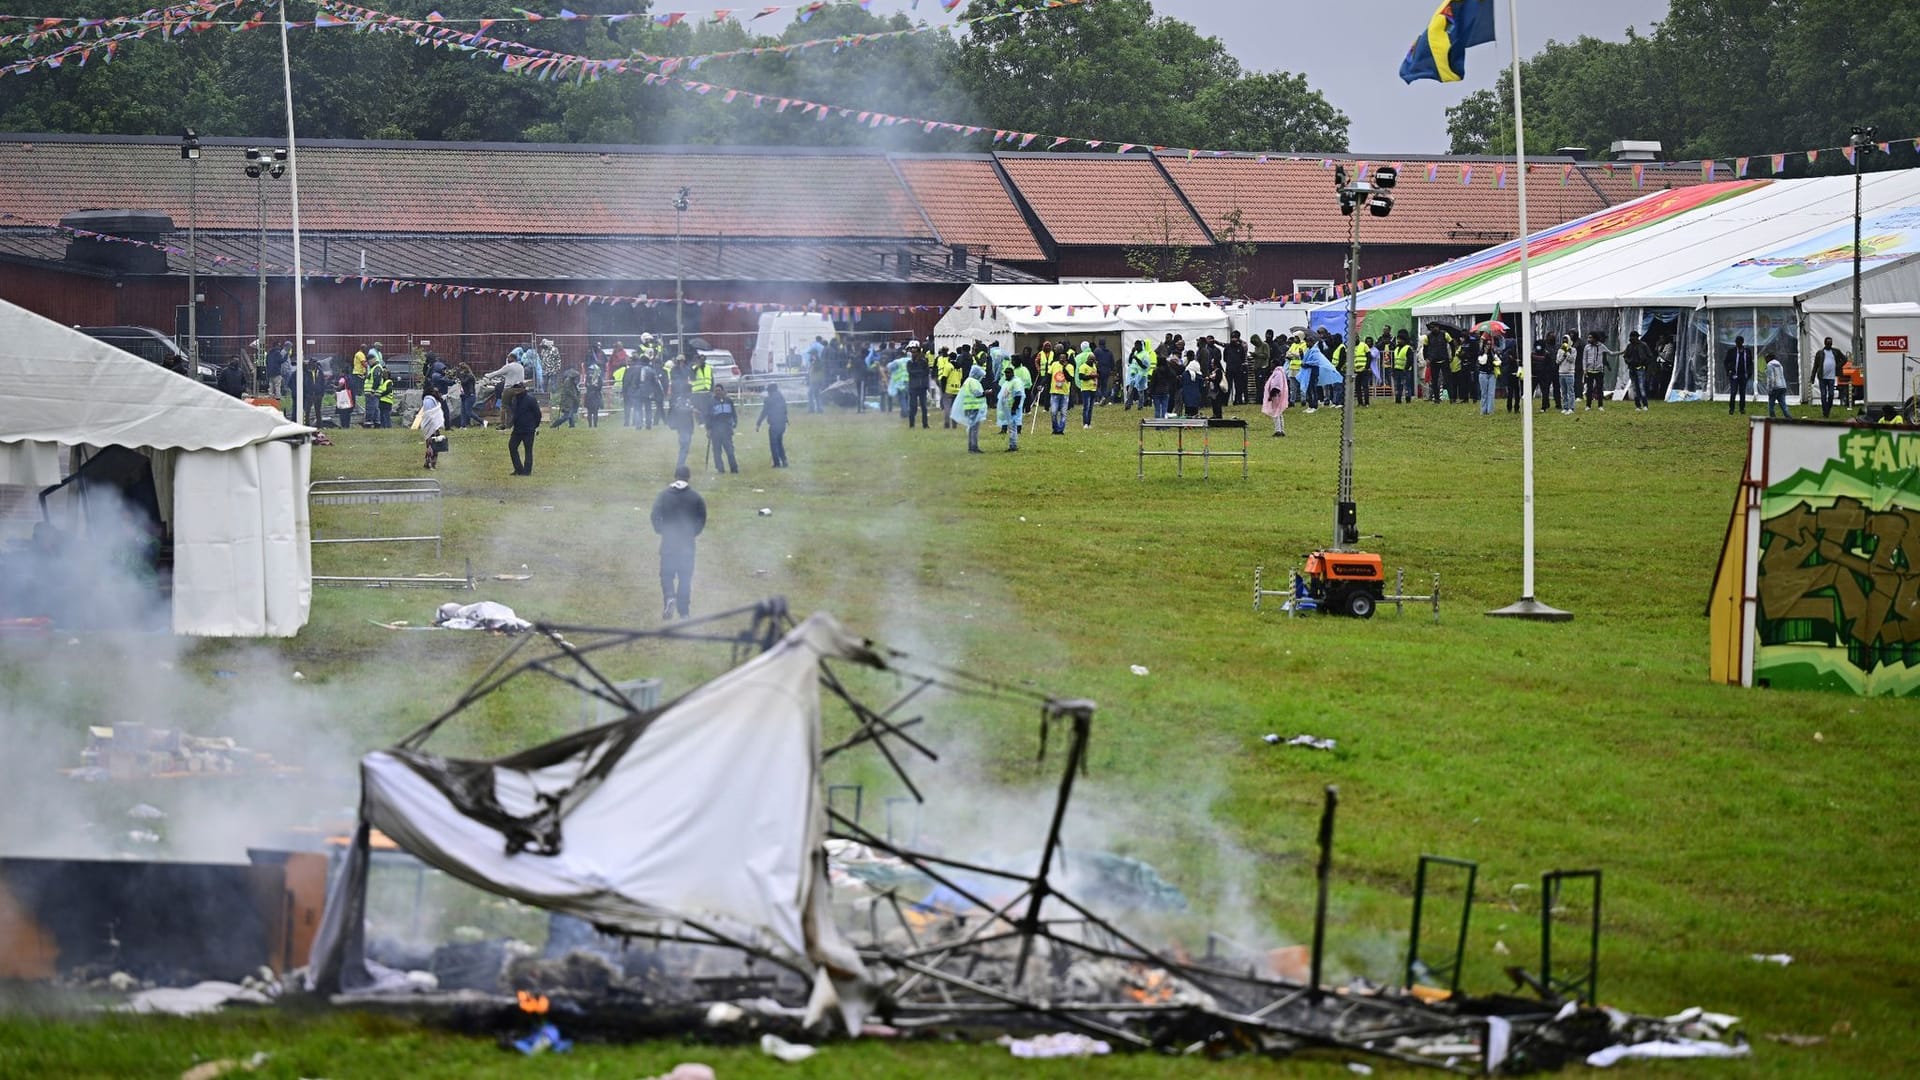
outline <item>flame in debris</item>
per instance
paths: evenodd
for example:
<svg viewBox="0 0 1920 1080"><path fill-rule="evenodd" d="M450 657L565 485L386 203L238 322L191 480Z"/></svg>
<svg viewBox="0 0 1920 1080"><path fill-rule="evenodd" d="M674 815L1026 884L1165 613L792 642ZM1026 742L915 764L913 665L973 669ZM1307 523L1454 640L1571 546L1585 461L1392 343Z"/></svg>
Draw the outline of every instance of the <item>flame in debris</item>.
<svg viewBox="0 0 1920 1080"><path fill-rule="evenodd" d="M1126 992L1133 1000L1145 1004L1165 1004L1174 998L1176 991L1173 979L1166 971L1158 969L1136 969L1130 977Z"/></svg>
<svg viewBox="0 0 1920 1080"><path fill-rule="evenodd" d="M516 991L520 1010L533 1015L545 1015L549 1009L549 1001L546 996L532 994L526 991Z"/></svg>

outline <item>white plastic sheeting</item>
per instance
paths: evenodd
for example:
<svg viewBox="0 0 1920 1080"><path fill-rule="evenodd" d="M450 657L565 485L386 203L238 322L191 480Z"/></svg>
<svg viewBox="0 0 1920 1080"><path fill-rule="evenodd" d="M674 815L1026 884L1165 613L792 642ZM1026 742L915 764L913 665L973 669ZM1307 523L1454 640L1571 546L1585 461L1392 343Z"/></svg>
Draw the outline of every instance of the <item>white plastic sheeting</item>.
<svg viewBox="0 0 1920 1080"><path fill-rule="evenodd" d="M311 604L310 533L305 494L309 469L308 429L19 307L0 301L0 305L0 483L43 487L60 481L68 452L119 445L151 457L162 514L174 533L173 628L177 633L208 636L292 636L306 623Z"/></svg>
<svg viewBox="0 0 1920 1080"><path fill-rule="evenodd" d="M868 651L829 617L815 614L763 655L692 692L653 717L635 717L497 762L453 762L405 749L377 752L362 759L362 821L424 861L488 892L581 918L609 930L639 933L676 924L700 928L814 973L814 1013L837 1007L849 1030L858 1032L869 995L866 969L831 921L825 862L826 808L821 776L820 660L865 657ZM355 989L360 976L355 940L364 887L350 872L336 882L314 954L315 980L323 989ZM508 826L449 794L449 785L488 798L515 823ZM553 852L512 848L521 822L552 839Z"/></svg>

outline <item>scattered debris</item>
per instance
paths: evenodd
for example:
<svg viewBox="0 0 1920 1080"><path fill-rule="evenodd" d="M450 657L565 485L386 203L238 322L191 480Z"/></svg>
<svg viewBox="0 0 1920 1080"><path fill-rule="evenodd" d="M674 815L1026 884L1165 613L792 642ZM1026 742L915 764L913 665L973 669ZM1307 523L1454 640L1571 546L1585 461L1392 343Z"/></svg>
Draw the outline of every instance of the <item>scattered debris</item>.
<svg viewBox="0 0 1920 1080"><path fill-rule="evenodd" d="M716 1080L715 1071L709 1066L702 1063L679 1063L669 1072L646 1080Z"/></svg>
<svg viewBox="0 0 1920 1080"><path fill-rule="evenodd" d="M1279 745L1298 746L1321 751L1334 751L1337 747L1337 740L1330 738L1320 738L1307 734L1301 734L1285 740L1278 734L1271 733L1263 737L1264 741L1270 745Z"/></svg>
<svg viewBox="0 0 1920 1080"><path fill-rule="evenodd" d="M1137 676L1148 676L1149 670L1146 666L1135 664L1130 666L1131 672Z"/></svg>
<svg viewBox="0 0 1920 1080"><path fill-rule="evenodd" d="M762 1053L785 1063L798 1063L814 1056L818 1051L816 1047L808 1045L791 1043L771 1033L761 1035L760 1046Z"/></svg>
<svg viewBox="0 0 1920 1080"><path fill-rule="evenodd" d="M235 1072L254 1072L265 1064L270 1055L263 1051L257 1051L248 1060L222 1059L202 1063L185 1070L180 1076L180 1080L215 1080L219 1077Z"/></svg>
<svg viewBox="0 0 1920 1080"><path fill-rule="evenodd" d="M1003 1035L996 1041L1009 1050L1013 1057L1027 1059L1045 1059L1075 1057L1104 1056L1111 1053L1111 1046L1107 1042L1077 1033L1057 1033L1025 1039L1019 1039Z"/></svg>
<svg viewBox="0 0 1920 1080"><path fill-rule="evenodd" d="M433 621L436 627L458 630L483 630L507 633L521 633L532 629L531 623L518 617L510 607L490 600L464 605L452 602L439 606Z"/></svg>
<svg viewBox="0 0 1920 1080"><path fill-rule="evenodd" d="M1769 1040L1774 1042L1792 1046L1805 1048L1823 1044L1827 1041L1826 1036L1789 1033L1768 1033L1765 1037Z"/></svg>
<svg viewBox="0 0 1920 1080"><path fill-rule="evenodd" d="M141 722L120 722L110 725L88 726L88 741L81 754L81 767L66 773L70 778L91 782L145 778L169 778L205 774L281 773L298 771L278 765L269 754L241 748L233 738L199 736L172 729L152 728ZM128 810L128 816L137 820L162 821L167 815L153 806L141 804Z"/></svg>
<svg viewBox="0 0 1920 1080"><path fill-rule="evenodd" d="M1743 1041L1727 1043L1703 1039L1675 1038L1632 1044L1610 1046L1590 1054L1585 1059L1588 1066L1605 1068L1624 1060L1636 1059L1685 1058L1732 1058L1749 1056L1750 1046Z"/></svg>
<svg viewBox="0 0 1920 1080"><path fill-rule="evenodd" d="M295 681L304 681L306 677L304 675L301 671L296 670L292 674L291 678Z"/></svg>
<svg viewBox="0 0 1920 1080"><path fill-rule="evenodd" d="M158 844L162 839L159 834L149 830L141 829L134 829L127 832L127 838L132 842L138 844Z"/></svg>
<svg viewBox="0 0 1920 1080"><path fill-rule="evenodd" d="M543 1023L534 1033L526 1038L514 1041L511 1046L526 1056L533 1056L547 1052L565 1053L571 1050L572 1042L564 1038L552 1023Z"/></svg>
<svg viewBox="0 0 1920 1080"><path fill-rule="evenodd" d="M263 1005L271 1004L271 999L256 990L250 990L236 983L217 981L205 981L186 988L155 988L134 993L119 1010L137 1014L164 1014L184 1017L216 1012L228 1003Z"/></svg>
<svg viewBox="0 0 1920 1080"><path fill-rule="evenodd" d="M531 580L534 575L528 574L495 574L489 576L489 580L504 582L519 582Z"/></svg>
<svg viewBox="0 0 1920 1080"><path fill-rule="evenodd" d="M1511 950L1505 945L1504 941L1497 940L1494 944L1492 950L1495 955L1504 956L1510 955Z"/></svg>
<svg viewBox="0 0 1920 1080"><path fill-rule="evenodd" d="M1756 962L1774 964L1785 967L1793 963L1793 957L1789 954L1782 953L1768 954L1757 954L1751 954L1751 959Z"/></svg>
<svg viewBox="0 0 1920 1080"><path fill-rule="evenodd" d="M726 1002L713 1003L708 1009L704 1020L708 1027L724 1027L740 1022L746 1015L744 1010L737 1006Z"/></svg>
<svg viewBox="0 0 1920 1080"><path fill-rule="evenodd" d="M758 510L758 515L763 517L772 516L773 512L772 508L763 507Z"/></svg>
<svg viewBox="0 0 1920 1080"><path fill-rule="evenodd" d="M116 992L123 993L128 993L139 987L140 983L138 979L130 974L123 971L116 971L109 976L107 980L108 987Z"/></svg>
<svg viewBox="0 0 1920 1080"><path fill-rule="evenodd" d="M1372 1067L1363 1063L1357 1062L1347 1062L1346 1066L1349 1071L1357 1075L1366 1076L1372 1075L1374 1071Z"/></svg>

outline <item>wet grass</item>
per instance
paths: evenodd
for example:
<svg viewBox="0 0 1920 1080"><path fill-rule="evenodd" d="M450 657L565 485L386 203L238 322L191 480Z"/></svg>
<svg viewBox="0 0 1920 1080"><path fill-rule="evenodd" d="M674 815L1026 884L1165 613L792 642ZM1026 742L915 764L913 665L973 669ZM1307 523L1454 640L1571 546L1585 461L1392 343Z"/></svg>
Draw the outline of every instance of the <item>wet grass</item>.
<svg viewBox="0 0 1920 1080"><path fill-rule="evenodd" d="M1330 968L1392 980L1404 947L1414 860L1424 851L1480 860L1482 887L1467 950L1466 985L1504 990L1504 965L1538 966L1540 873L1596 865L1607 873L1599 986L1607 1003L1656 1013L1696 1004L1746 1017L1757 1048L1748 1062L1675 1068L1691 1076L1898 1076L1920 1069L1920 925L1914 705L1815 693L1743 691L1707 683L1705 600L1742 461L1744 428L1713 405L1538 418L1540 598L1577 614L1557 627L1484 619L1519 593L1519 420L1424 404L1362 412L1356 483L1363 529L1415 592L1442 575L1442 621L1421 608L1360 622L1252 613L1252 567L1281 573L1329 532L1339 416L1293 412L1283 441L1253 411L1251 477L1220 461L1208 481L1153 460L1136 480L1134 415L1103 409L1093 431L1026 438L1019 454L966 455L955 432L905 432L894 418L798 415L787 440L795 468L769 471L763 444L744 431L741 476L695 475L712 511L696 585L696 610L712 612L774 594L913 652L1101 703L1086 799L1150 823L1125 843L1198 898L1231 873L1275 940L1304 940L1310 920L1309 852L1324 784L1342 790ZM458 432L437 476L447 488L447 559L375 549L321 551L318 567L528 573L528 582L485 582L482 593L533 617L596 625L652 624L659 612L647 508L673 466L672 434L606 427L542 433L535 477L509 478L503 434ZM778 1069L745 1052L662 1045L597 1049L531 1066L483 1042L348 1018L228 1018L199 1023L9 1020L0 1032L0 1075L175 1075L195 1057L273 1051L267 1075L643 1076L689 1058L715 1063L722 1075L973 1076L1008 1067L997 1048L844 1046L799 1069ZM392 682L380 705L339 717L342 736L360 748L381 745L433 715L502 645L486 636L385 630L373 622L428 622L439 592L322 588L305 633L272 649L320 692ZM502 697L448 735L451 750L497 751L571 727L572 705L533 689ZM409 432L354 432L315 452L314 477L412 475L419 464ZM1004 782L1045 783L1052 766L1035 770L1032 716L981 717L973 749L983 770ZM712 662L659 651L634 663L685 690ZM1167 1062L1136 1058L1099 1067L1018 1065L1023 1074L1163 1075ZM1267 732L1336 737L1336 754L1265 746ZM1797 1050L1760 1039L1770 1031L1830 1035L1825 1045ZM195 662L217 667L235 647L207 644ZM1796 957L1786 969L1748 958L1778 951ZM1232 1077L1250 1066L1191 1066Z"/></svg>

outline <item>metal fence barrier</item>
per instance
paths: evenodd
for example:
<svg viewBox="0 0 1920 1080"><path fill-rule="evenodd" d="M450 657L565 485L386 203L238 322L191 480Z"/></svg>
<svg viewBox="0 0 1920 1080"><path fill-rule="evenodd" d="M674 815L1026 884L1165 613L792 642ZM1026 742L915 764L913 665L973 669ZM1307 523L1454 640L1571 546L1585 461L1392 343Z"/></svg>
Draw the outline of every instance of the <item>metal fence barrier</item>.
<svg viewBox="0 0 1920 1080"><path fill-rule="evenodd" d="M414 477L347 480L323 480L309 482L309 507L428 503L432 505L434 520L432 533L415 535L381 535L322 537L318 525L314 525L311 544L434 543L436 559L441 557L444 527L444 508L441 485L436 479Z"/></svg>

